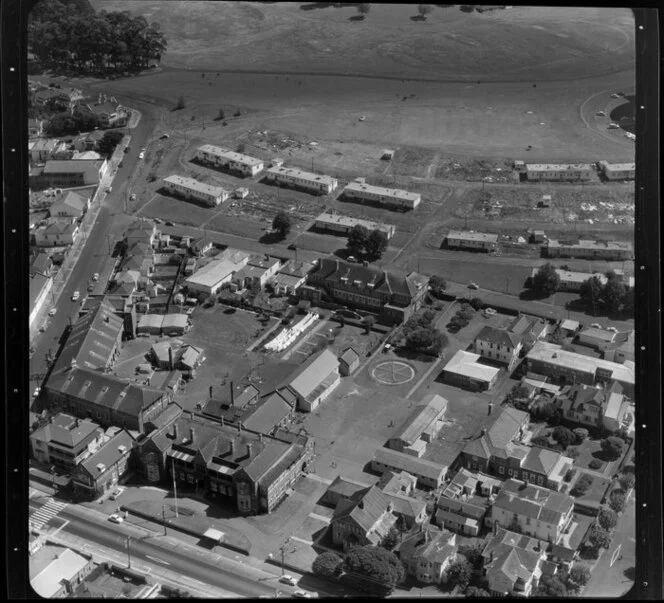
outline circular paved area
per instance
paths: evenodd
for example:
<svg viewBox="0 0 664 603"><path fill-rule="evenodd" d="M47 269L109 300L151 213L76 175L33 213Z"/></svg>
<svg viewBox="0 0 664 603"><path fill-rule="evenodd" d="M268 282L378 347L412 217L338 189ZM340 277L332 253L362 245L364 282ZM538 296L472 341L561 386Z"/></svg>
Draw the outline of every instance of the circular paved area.
<svg viewBox="0 0 664 603"><path fill-rule="evenodd" d="M415 370L409 364L399 361L394 360L382 362L374 367L371 372L372 377L379 383L387 385L399 385L411 381L415 376Z"/></svg>

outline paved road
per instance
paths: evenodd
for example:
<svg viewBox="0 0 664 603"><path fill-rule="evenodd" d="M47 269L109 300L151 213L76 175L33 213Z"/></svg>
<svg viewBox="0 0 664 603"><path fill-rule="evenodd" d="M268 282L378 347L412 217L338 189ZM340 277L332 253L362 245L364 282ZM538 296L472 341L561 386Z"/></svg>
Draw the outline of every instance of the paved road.
<svg viewBox="0 0 664 603"><path fill-rule="evenodd" d="M284 592L289 591L289 587L278 583L278 576L270 576L266 579L261 580L243 575L242 568L236 563L229 562L217 555L212 555L204 550L164 539L160 534L154 534L128 526L112 524L105 517L91 516L89 511L85 512L71 504L58 512L58 517L68 521L60 531L82 539L88 543L87 552L94 553L97 548L110 549L127 556L126 544L128 535L130 538L130 556L135 565L137 561L149 566L157 564L161 567L180 574L189 579L201 582L244 597L273 596L277 587ZM30 508L36 510L44 506L44 500L31 499Z"/></svg>

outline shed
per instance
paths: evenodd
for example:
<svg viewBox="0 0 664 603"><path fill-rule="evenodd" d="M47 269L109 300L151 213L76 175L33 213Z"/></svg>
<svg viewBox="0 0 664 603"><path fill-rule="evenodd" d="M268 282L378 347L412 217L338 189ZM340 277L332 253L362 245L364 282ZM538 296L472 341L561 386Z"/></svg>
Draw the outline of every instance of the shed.
<svg viewBox="0 0 664 603"><path fill-rule="evenodd" d="M203 538L214 541L216 543L220 543L224 541L225 537L225 532L220 531L212 528L208 528L203 534Z"/></svg>
<svg viewBox="0 0 664 603"><path fill-rule="evenodd" d="M383 149L381 156L381 160L389 160L393 159L393 158L395 151L390 149Z"/></svg>
<svg viewBox="0 0 664 603"><path fill-rule="evenodd" d="M339 358L339 371L342 376L350 376L358 367L360 363L360 354L351 347L347 347L343 352Z"/></svg>
<svg viewBox="0 0 664 603"><path fill-rule="evenodd" d="M237 188L234 192L234 197L238 199L242 199L248 196L250 190L244 187L239 187L241 188Z"/></svg>

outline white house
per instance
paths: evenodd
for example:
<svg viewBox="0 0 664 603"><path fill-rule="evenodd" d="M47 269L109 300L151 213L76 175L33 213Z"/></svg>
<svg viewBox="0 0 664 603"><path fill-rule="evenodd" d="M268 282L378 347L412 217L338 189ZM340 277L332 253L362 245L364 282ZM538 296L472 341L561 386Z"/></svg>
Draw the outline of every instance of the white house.
<svg viewBox="0 0 664 603"><path fill-rule="evenodd" d="M343 194L346 198L372 202L394 209L411 210L415 209L421 202L421 194L407 191L400 189L394 189L367 184L364 178L357 178L345 187Z"/></svg>
<svg viewBox="0 0 664 603"><path fill-rule="evenodd" d="M337 179L327 176L304 171L296 168L280 167L275 166L267 170L266 175L266 181L303 189L307 191L319 194L328 194L334 191L338 185Z"/></svg>
<svg viewBox="0 0 664 603"><path fill-rule="evenodd" d="M207 144L198 148L196 154L196 159L204 163L218 167L224 167L232 171L238 172L245 176L255 176L264 169L264 164L262 160L251 156L231 151L221 147Z"/></svg>
<svg viewBox="0 0 664 603"><path fill-rule="evenodd" d="M54 221L46 226L39 228L35 231L35 241L37 246L61 246L72 245L78 237L79 232L79 228L77 224L68 223L63 221Z"/></svg>
<svg viewBox="0 0 664 603"><path fill-rule="evenodd" d="M581 181L589 180L593 171L591 165L583 163L575 164L529 164L526 164L526 179L532 181L549 180L572 181Z"/></svg>
<svg viewBox="0 0 664 603"><path fill-rule="evenodd" d="M521 338L516 334L508 330L495 328L490 326L485 326L476 337L474 341L474 351L484 357L507 366L507 370L511 372L516 366L522 346Z"/></svg>
<svg viewBox="0 0 664 603"><path fill-rule="evenodd" d="M610 163L606 161L599 161L598 166L607 180L620 180L635 179L635 163Z"/></svg>
<svg viewBox="0 0 664 603"><path fill-rule="evenodd" d="M89 208L91 199L87 196L83 196L73 191L69 191L54 202L49 209L49 213L51 217L66 217L81 218Z"/></svg>
<svg viewBox="0 0 664 603"><path fill-rule="evenodd" d="M171 193L189 199L193 199L201 202L209 206L216 206L227 199L229 194L224 188L202 183L194 179L173 175L164 179L164 188Z"/></svg>

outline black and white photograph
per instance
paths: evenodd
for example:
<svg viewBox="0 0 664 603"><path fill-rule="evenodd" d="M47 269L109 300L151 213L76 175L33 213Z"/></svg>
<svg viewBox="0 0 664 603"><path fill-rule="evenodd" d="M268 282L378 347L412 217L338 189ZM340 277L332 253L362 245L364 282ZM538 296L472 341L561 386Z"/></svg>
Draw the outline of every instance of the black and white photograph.
<svg viewBox="0 0 664 603"><path fill-rule="evenodd" d="M21 264L6 259L7 277L25 284L26 379L13 406L30 408L19 431L29 434L25 448L26 550L28 592L39 598L646 598L661 598L661 401L659 353L650 346L659 332L659 246L646 232L659 217L659 175L642 176L658 155L640 152L650 104L641 39L658 20L627 7L384 3L120 0L37 0L25 12L22 122L22 200L16 202L27 222L13 245L27 250Z"/></svg>

